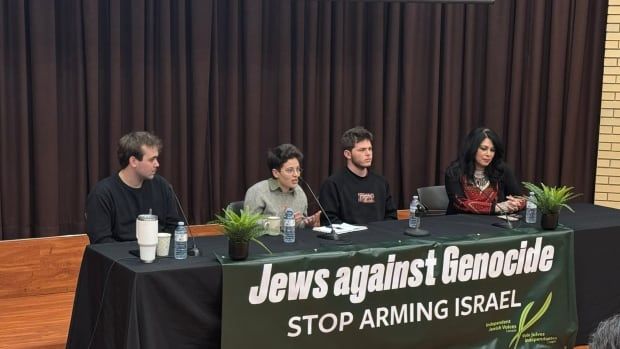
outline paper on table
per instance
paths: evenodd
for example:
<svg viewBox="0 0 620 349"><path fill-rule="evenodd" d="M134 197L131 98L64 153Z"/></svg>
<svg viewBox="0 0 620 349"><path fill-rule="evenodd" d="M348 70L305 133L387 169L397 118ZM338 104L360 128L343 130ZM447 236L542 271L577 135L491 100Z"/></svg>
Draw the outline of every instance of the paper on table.
<svg viewBox="0 0 620 349"><path fill-rule="evenodd" d="M332 225L335 233L338 234L342 234L351 232L355 231L359 231L369 229L365 226L352 225L347 223L346 223L343 223L339 224L334 224ZM331 232L330 228L327 226L323 226L319 227L314 227L313 230L318 232L327 233Z"/></svg>
<svg viewBox="0 0 620 349"><path fill-rule="evenodd" d="M510 214L508 215L497 215L496 217L502 220L514 221L518 221L521 217L522 216L514 214Z"/></svg>

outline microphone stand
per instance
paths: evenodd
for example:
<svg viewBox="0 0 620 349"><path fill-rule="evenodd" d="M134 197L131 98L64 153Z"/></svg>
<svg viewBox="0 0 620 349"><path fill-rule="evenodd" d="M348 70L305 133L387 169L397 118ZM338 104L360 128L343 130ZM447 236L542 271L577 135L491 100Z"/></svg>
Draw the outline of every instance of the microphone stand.
<svg viewBox="0 0 620 349"><path fill-rule="evenodd" d="M298 178L301 182L305 184L312 196L315 201L318 205L322 213L326 218L329 224L330 232L318 234L317 237L322 239L329 240L341 240L338 234L334 231L332 223L329 217L324 209L320 203L317 197L313 191L308 183L300 176Z"/></svg>
<svg viewBox="0 0 620 349"><path fill-rule="evenodd" d="M421 204L417 204L416 216L420 218L417 225L415 229L409 227L405 230L404 234L415 237L418 237L430 235L430 232L426 230L420 229L419 228L421 224L422 219L421 219L426 212L427 211L426 207Z"/></svg>
<svg viewBox="0 0 620 349"><path fill-rule="evenodd" d="M194 235L191 233L191 229L189 225L189 223L182 207L179 199L171 184L169 184L170 188L175 199L178 207L180 210L184 220L187 227L188 234L190 235L192 239L192 243L193 247L189 249L188 250L188 255L191 256L200 256L200 251L197 246L196 244Z"/></svg>
<svg viewBox="0 0 620 349"><path fill-rule="evenodd" d="M508 212L503 210L501 206L498 206L496 203L496 207L498 207L500 211L500 213L504 215L503 220L504 218L505 222L498 222L491 224L494 226L511 230L513 229L513 227L512 223L509 219Z"/></svg>

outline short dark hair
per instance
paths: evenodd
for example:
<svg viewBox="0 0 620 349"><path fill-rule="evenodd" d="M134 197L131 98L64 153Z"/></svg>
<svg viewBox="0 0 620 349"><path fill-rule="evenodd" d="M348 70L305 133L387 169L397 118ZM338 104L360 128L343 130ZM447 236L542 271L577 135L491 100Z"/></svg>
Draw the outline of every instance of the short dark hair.
<svg viewBox="0 0 620 349"><path fill-rule="evenodd" d="M373 141L373 134L365 128L360 126L356 126L344 132L341 139L341 144L344 150L352 150L357 143L366 140Z"/></svg>
<svg viewBox="0 0 620 349"><path fill-rule="evenodd" d="M130 157L132 156L141 161L143 157L142 146L152 147L156 147L159 153L162 148L162 142L160 138L151 133L144 131L135 131L127 134L121 137L118 144L117 156L122 169L128 166Z"/></svg>
<svg viewBox="0 0 620 349"><path fill-rule="evenodd" d="M303 155L299 149L295 146L291 144L282 144L270 149L267 153L267 165L271 173L272 169L280 170L284 163L293 158L296 158L300 163L303 159Z"/></svg>
<svg viewBox="0 0 620 349"><path fill-rule="evenodd" d="M495 150L495 154L490 164L486 167L485 172L491 182L496 183L500 180L503 175L504 169L504 156L505 152L503 143L497 134L491 129L484 127L480 127L471 131L467 136L462 145L458 158L453 164L449 170L459 170L461 175L465 175L467 179L473 182L473 177L475 169L475 162L476 154L480 145L484 139L489 138L492 143Z"/></svg>
<svg viewBox="0 0 620 349"><path fill-rule="evenodd" d="M620 349L620 314L617 314L601 322L597 327L597 328L591 336L589 346L590 349Z"/></svg>

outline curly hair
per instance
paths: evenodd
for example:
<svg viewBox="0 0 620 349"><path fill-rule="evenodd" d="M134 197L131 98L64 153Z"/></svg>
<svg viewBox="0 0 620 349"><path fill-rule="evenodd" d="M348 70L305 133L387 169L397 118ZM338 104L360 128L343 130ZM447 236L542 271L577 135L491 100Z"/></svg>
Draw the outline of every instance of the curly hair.
<svg viewBox="0 0 620 349"><path fill-rule="evenodd" d="M620 314L617 314L601 322L597 327L597 328L591 336L589 346L589 348L594 349L620 349Z"/></svg>
<svg viewBox="0 0 620 349"><path fill-rule="evenodd" d="M293 158L296 158L300 163L303 159L303 155L299 149L295 146L291 144L282 144L270 149L267 153L267 165L270 171L273 169L280 170L284 163Z"/></svg>

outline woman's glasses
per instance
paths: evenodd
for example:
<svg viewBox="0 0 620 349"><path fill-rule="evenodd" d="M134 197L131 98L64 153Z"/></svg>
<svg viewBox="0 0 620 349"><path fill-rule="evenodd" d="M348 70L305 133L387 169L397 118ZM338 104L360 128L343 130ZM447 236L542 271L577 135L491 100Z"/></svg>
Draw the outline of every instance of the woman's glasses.
<svg viewBox="0 0 620 349"><path fill-rule="evenodd" d="M293 175L295 173L301 174L303 170L302 168L295 168L291 167L289 168L283 169L279 172L284 172L289 175Z"/></svg>

